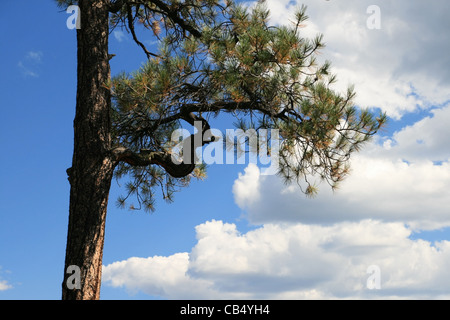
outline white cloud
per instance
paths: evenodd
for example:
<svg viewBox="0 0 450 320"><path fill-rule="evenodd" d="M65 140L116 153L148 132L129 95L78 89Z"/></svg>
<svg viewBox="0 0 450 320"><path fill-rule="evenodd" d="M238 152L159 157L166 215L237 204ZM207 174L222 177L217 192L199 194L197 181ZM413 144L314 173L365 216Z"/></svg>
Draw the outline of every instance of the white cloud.
<svg viewBox="0 0 450 320"><path fill-rule="evenodd" d="M33 71L29 68L24 65L22 61L19 61L18 66L21 71L22 75L26 77L31 77L35 78L39 76L38 73Z"/></svg>
<svg viewBox="0 0 450 320"><path fill-rule="evenodd" d="M235 200L238 205L242 208L252 204L259 200L260 196L259 189L260 177L260 170L255 164L251 164L244 170L245 174L243 175L239 172L239 177L234 183L233 188L233 192L235 195Z"/></svg>
<svg viewBox="0 0 450 320"><path fill-rule="evenodd" d="M438 109L431 110L431 115L415 123L405 127L395 133L391 139L385 141L385 146L389 151L390 157L402 158L409 161L415 162L423 160L438 161L445 161L450 159L450 151L448 147L448 136L450 136L450 128L448 124L450 121L450 102L445 106Z"/></svg>
<svg viewBox="0 0 450 320"><path fill-rule="evenodd" d="M124 287L133 292L139 290L151 295L160 295L169 299L289 299L380 298L450 298L450 281L445 272L450 266L450 242L445 241L433 244L422 240L412 240L407 237L412 232L401 223L383 223L371 220L349 223L339 223L332 226L307 225L303 224L283 225L269 224L240 235L235 225L212 220L196 227L198 241L191 253L181 253L168 257L134 258L104 266L103 279L107 285ZM370 290L367 286L368 268L374 265L380 268L380 290Z"/></svg>
<svg viewBox="0 0 450 320"><path fill-rule="evenodd" d="M29 51L26 56L26 60L27 59L31 61L37 62L41 62L43 55L44 54L40 51Z"/></svg>
<svg viewBox="0 0 450 320"><path fill-rule="evenodd" d="M22 75L25 77L30 77L35 78L39 77L38 68L38 66L42 63L43 53L40 51L29 51L21 61L19 61L17 65L21 71Z"/></svg>
<svg viewBox="0 0 450 320"><path fill-rule="evenodd" d="M285 186L277 176L261 176L258 168L251 163L236 179L232 189L238 206L246 212L249 221L260 226L245 233L240 233L235 224L212 220L196 226L197 243L190 252L178 253L168 257L134 258L104 266L104 283L114 287L123 287L132 292L140 291L170 299L370 299L375 298L398 299L450 299L450 279L446 274L450 264L450 241L432 242L410 239L414 231L440 228L450 225L450 165L448 161L437 165L428 159L450 159L449 150L445 151L449 106L433 110L433 115L400 130L382 144L374 143L353 158L351 174L335 194L324 187L316 199L307 199L296 186ZM367 271L372 265L380 269L380 290L370 290L366 284L370 276ZM424 150L416 151L418 138Z"/></svg>
<svg viewBox="0 0 450 320"><path fill-rule="evenodd" d="M189 262L189 255L186 253L178 253L168 257L157 256L146 258L133 257L126 260L115 262L107 266L103 266L102 277L102 281L107 284L114 287L125 287L131 295L141 291L153 296L169 297L182 299L192 297L197 299L208 298L207 293L209 294L208 288L210 284L208 281L199 279L191 279L187 273Z"/></svg>
<svg viewBox="0 0 450 320"><path fill-rule="evenodd" d="M366 146L361 153L353 155L351 162L351 173L334 194L326 184L322 184L317 198L309 199L304 196L296 185L286 187L277 176L259 176L257 168L248 168L235 182L233 190L236 204L247 213L248 219L253 223L299 222L304 223L335 223L341 221L357 221L370 218L386 221L407 223L415 229L437 229L450 226L450 153L447 138L450 134L448 124L450 120L450 105L432 111L432 115L401 129L388 138L378 137L378 141Z"/></svg>
<svg viewBox="0 0 450 320"><path fill-rule="evenodd" d="M131 292L139 291L172 299L262 299L393 298L450 299L450 278L446 275L450 265L450 241L432 242L411 239L412 231L431 230L450 226L450 151L448 147L450 112L450 69L442 66L450 65L448 34L444 31L450 29L450 22L443 13L449 8L446 0L436 0L432 3L401 0L381 3L381 30L368 30L366 8L373 3L365 0L331 1L305 1L310 19L304 34L310 37L319 31L324 34L327 45L321 57L331 59L338 78L338 87L343 89L349 83L356 84L358 105L380 107L396 118L419 108L433 108L430 116L400 129L389 138L379 138L352 158L352 173L334 194L324 185L315 199L307 199L296 186L285 186L277 176L263 176L255 165L249 165L235 181L232 189L236 203L246 214L249 221L259 227L241 234L235 224L212 220L196 226L197 242L190 252L179 253L166 257L132 258L104 266L103 279L106 285L125 288ZM274 22L285 23L296 3L289 0L267 0ZM376 265L381 271L380 290L367 289L368 267Z"/></svg>
<svg viewBox="0 0 450 320"><path fill-rule="evenodd" d="M7 280L2 280L1 275L0 277L0 291L4 291L12 288L14 287L10 284L9 284ZM0 265L0 275L2 272L2 268ZM9 271L5 271L8 273L9 273Z"/></svg>
<svg viewBox="0 0 450 320"><path fill-rule="evenodd" d="M127 39L127 37L125 33L123 31L119 30L115 30L114 29L113 34L115 38L118 42L121 42Z"/></svg>
<svg viewBox="0 0 450 320"><path fill-rule="evenodd" d="M4 291L12 288L13 287L9 284L8 283L6 280L2 280L1 282L0 280L0 291Z"/></svg>
<svg viewBox="0 0 450 320"><path fill-rule="evenodd" d="M450 69L443 67L450 65L450 57L446 53L450 48L449 36L444 30L450 29L450 22L442 12L448 11L448 2L444 0L435 0L432 5L424 1L418 2L403 0L379 3L381 17L381 28L372 30L367 27L367 20L372 15L367 13L367 9L374 2L367 0L327 1L304 0L300 1L276 0L266 0L267 6L271 11L272 23L285 24L296 6L305 3L308 7L307 13L310 18L304 31L305 36L310 37L318 32L323 33L327 46L323 51L321 57L332 61L333 71L338 77L336 89L343 90L350 84L354 84L357 95L355 103L367 107L378 107L388 112L389 116L398 118L408 112L449 101Z"/></svg>

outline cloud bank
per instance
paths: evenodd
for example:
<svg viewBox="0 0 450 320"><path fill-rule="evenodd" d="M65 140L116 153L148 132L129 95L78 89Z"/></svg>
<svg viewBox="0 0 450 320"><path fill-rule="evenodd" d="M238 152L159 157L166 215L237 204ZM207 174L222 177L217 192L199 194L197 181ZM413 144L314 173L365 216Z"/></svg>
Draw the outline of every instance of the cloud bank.
<svg viewBox="0 0 450 320"><path fill-rule="evenodd" d="M257 226L251 231L240 233L235 224L212 220L196 226L197 243L190 252L178 253L168 257L130 258L104 267L104 280L107 285L126 288L130 292L142 291L152 296L159 296L170 299L439 299L450 299L450 280L446 275L450 262L450 241L431 242L420 239L413 240L411 236L414 231L439 229L450 225L450 184L449 151L445 151L445 137L450 133L447 125L450 105L434 111L432 115L400 130L388 138L380 138L355 157L352 162L353 172L334 195L324 186L316 199L306 199L296 186L285 186L277 176L263 176L256 165L251 164L236 178L232 190L236 203L250 222ZM379 278L380 288L374 289L367 284L371 278L370 269L374 266L380 270Z"/></svg>
<svg viewBox="0 0 450 320"><path fill-rule="evenodd" d="M400 223L384 223L372 220L342 223L326 226L299 224L268 224L244 234L239 233L235 225L212 220L196 227L198 242L190 253L178 253L168 257L132 258L105 266L103 270L103 280L107 285L126 288L130 293L141 291L152 296L160 296L170 299L368 299L375 298L450 299L449 285L450 281L445 272L450 266L450 241L444 241L432 244L426 241L408 239L411 231ZM371 277L370 269L373 265L380 269L380 289L372 289L368 283Z"/></svg>

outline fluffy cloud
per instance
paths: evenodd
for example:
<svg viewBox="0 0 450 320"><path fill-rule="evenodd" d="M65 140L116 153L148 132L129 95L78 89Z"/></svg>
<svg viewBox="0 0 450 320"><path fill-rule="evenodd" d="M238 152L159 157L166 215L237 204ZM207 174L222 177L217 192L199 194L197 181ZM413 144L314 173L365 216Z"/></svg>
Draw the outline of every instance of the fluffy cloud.
<svg viewBox="0 0 450 320"><path fill-rule="evenodd" d="M295 186L285 187L281 181L275 177L262 177L261 184L257 186L260 193L264 195L261 200L251 205L246 203L254 200L241 194L234 194L238 202L244 204L249 220L254 224L285 222L320 223L335 223L341 221L354 221L371 218L386 221L400 221L406 223L415 229L432 229L445 227L450 225L450 205L447 201L450 197L450 168L448 162L439 166L432 163L410 164L400 161L393 162L385 159L373 159L369 157L359 156L353 160L353 173L334 194L326 186L322 187L318 196L313 199L306 199Z"/></svg>
<svg viewBox="0 0 450 320"><path fill-rule="evenodd" d="M373 12L366 10L375 3L369 0L323 1L304 0L300 1L280 0L266 0L267 6L271 11L272 23L283 24L301 2L308 6L307 14L310 18L304 31L305 36L310 37L319 32L323 34L327 46L323 51L322 58L331 60L333 67L333 71L338 77L337 90L344 90L348 84L354 84L357 94L356 103L362 106L382 108L391 116L398 118L408 112L446 102L450 99L450 93L447 89L450 83L450 69L441 67L450 65L450 56L443 53L450 50L447 31L450 27L450 23L444 13L448 8L447 0L436 0L431 7L426 1L414 2L403 0L376 4L380 10L380 29L369 29L366 22L373 17Z"/></svg>
<svg viewBox="0 0 450 320"><path fill-rule="evenodd" d="M0 291L8 290L8 289L12 288L12 286L8 284L9 283L5 280L1 281L0 282Z"/></svg>
<svg viewBox="0 0 450 320"><path fill-rule="evenodd" d="M401 223L383 223L371 220L349 223L341 223L331 226L307 225L303 224L283 225L268 224L244 234L239 233L235 225L212 220L196 227L198 241L191 253L181 253L168 257L132 258L105 266L103 272L105 284L116 287L124 287L133 292L139 290L151 295L159 295L171 299L280 299L389 298L450 298L450 281L445 272L450 266L450 242L445 241L433 244L422 240L412 240L408 238L411 231ZM379 289L372 291L368 281L375 276L368 273L374 265L379 271Z"/></svg>
<svg viewBox="0 0 450 320"><path fill-rule="evenodd" d="M448 124L450 121L450 102L446 106L432 110L430 115L413 124L409 125L394 133L393 137L383 142L386 149L386 154L391 158L401 158L411 162L430 161L439 162L449 160L450 156L450 152L448 146L448 137L450 134L450 128Z"/></svg>
<svg viewBox="0 0 450 320"><path fill-rule="evenodd" d="M247 212L249 221L257 224L283 222L322 223L335 223L341 221L356 221L369 218L392 222L403 222L415 229L435 229L450 226L450 166L449 162L450 154L445 140L450 133L448 126L450 106L432 111L434 115L402 129L389 138L370 145L359 154L355 155L351 162L352 168L351 174L334 194L324 184L317 198L311 199L305 198L296 185L287 187L275 176L259 176L257 168L251 167L235 181L233 190L236 203Z"/></svg>
<svg viewBox="0 0 450 320"><path fill-rule="evenodd" d="M191 296L196 299L209 298L204 294L208 293L209 282L201 279L193 280L187 274L189 263L189 255L186 253L178 253L168 257L157 256L146 258L133 257L126 260L115 262L107 266L103 266L102 277L102 281L114 287L125 287L131 295L139 291L155 296L178 298L187 298Z"/></svg>
<svg viewBox="0 0 450 320"><path fill-rule="evenodd" d="M236 195L235 200L238 205L242 208L246 207L255 203L260 199L260 194L259 190L260 180L261 177L259 168L255 164L251 164L244 169L244 174L239 173L238 179L234 182L233 189L233 193Z"/></svg>
<svg viewBox="0 0 450 320"><path fill-rule="evenodd" d="M175 299L361 299L379 298L450 299L450 279L445 275L450 265L450 241L432 242L411 239L412 231L439 228L450 224L450 208L448 202L450 195L450 170L448 162L436 164L428 159L449 159L450 155L437 146L443 143L441 136L448 109L435 110L433 115L395 133L389 140L379 141L353 159L352 174L334 195L325 187L316 199L306 199L295 186L285 187L277 176L263 176L256 165L250 164L235 181L233 188L236 204L247 212L248 220L260 226L246 233L240 233L235 224L218 221L208 221L196 227L197 242L190 252L178 253L168 257L132 258L105 266L103 279L106 285L125 288L131 292L141 291L153 296ZM380 290L371 290L367 282L375 276L379 276ZM425 148L424 152L414 152L415 145L407 144L412 140L417 142L418 136L422 139L419 144ZM381 273L372 275L368 273L373 267Z"/></svg>

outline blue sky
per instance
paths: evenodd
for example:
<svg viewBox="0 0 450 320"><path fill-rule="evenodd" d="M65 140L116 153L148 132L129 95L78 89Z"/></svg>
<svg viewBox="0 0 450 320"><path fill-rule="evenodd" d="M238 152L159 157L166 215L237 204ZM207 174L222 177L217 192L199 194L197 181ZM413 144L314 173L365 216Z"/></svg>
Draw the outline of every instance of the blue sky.
<svg viewBox="0 0 450 320"><path fill-rule="evenodd" d="M251 164L210 166L206 181L195 182L175 195L175 203L167 204L158 198L156 213L116 209L115 201L121 190L114 180L112 186L106 228L104 255L104 276L101 297L105 299L250 298L288 299L335 298L450 298L450 283L446 275L450 262L450 166L449 130L450 113L449 22L444 13L450 9L449 1L398 1L389 4L384 1L305 1L310 19L304 32L306 37L322 31L327 45L322 56L331 60L338 79L337 90L355 83L357 105L380 108L390 115L390 125L352 161L353 173L334 195L324 185L316 199L307 199L296 188L283 186L275 176L262 176L257 168ZM76 89L76 32L66 27L67 13L59 11L52 1L3 0L0 13L0 32L2 73L0 84L2 90L0 139L2 151L0 173L0 299L60 299L68 214L69 186L65 171L71 164L73 141L73 123ZM145 57L126 32L115 32L110 37L110 52L116 54L111 63L113 73L138 69ZM292 12L295 1L267 1L274 23L286 23L286 17ZM381 289L372 291L366 287L367 268L376 264L381 271ZM365 9L374 4L380 8L380 29L368 29L366 22L370 16ZM212 123L213 127L225 129L230 122L223 118Z"/></svg>

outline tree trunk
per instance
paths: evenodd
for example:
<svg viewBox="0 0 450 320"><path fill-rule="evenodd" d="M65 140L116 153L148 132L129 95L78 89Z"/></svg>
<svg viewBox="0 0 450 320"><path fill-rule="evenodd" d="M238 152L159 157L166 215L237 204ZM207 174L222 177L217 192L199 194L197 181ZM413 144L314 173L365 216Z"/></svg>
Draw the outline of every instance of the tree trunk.
<svg viewBox="0 0 450 320"><path fill-rule="evenodd" d="M69 219L62 297L64 299L92 300L100 297L101 274L106 215L108 199L114 166L114 162L108 154L111 148L110 123L110 111L111 99L110 90L105 86L110 80L110 68L108 55L109 15L108 8L109 0L79 0L79 12L81 20L81 28L77 30L77 38L78 50L76 113L74 121L74 149L72 165L68 172L71 187L70 194ZM70 270L74 268L68 266L75 266L79 271L79 282L72 283Z"/></svg>

